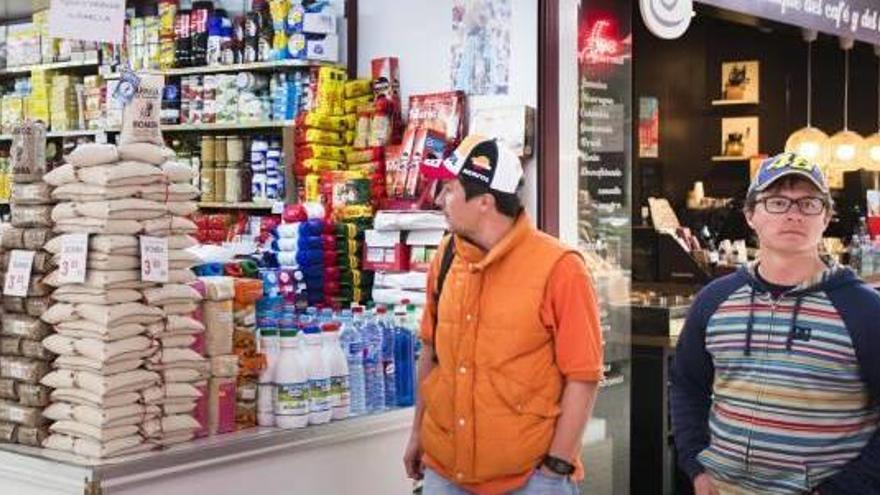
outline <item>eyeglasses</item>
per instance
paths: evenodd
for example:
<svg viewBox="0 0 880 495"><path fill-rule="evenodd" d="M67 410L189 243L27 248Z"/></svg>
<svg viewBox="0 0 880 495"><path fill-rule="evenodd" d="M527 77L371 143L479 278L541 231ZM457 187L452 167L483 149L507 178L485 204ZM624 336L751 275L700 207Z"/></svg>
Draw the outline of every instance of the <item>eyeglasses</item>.
<svg viewBox="0 0 880 495"><path fill-rule="evenodd" d="M789 212L793 204L797 204L799 211L804 215L813 216L818 215L824 212L827 206L826 202L823 198L817 197L803 197L795 199L784 196L769 196L756 200L756 203L763 204L766 211L772 214L784 214Z"/></svg>

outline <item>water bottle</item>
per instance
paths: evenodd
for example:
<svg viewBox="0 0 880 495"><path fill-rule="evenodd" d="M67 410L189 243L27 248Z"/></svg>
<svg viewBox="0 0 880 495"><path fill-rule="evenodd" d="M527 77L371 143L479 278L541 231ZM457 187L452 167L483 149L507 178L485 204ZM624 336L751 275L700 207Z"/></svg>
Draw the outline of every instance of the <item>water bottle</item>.
<svg viewBox="0 0 880 495"><path fill-rule="evenodd" d="M353 324L351 311L343 310L340 316L340 333L339 337L340 345L347 361L349 373L350 403L350 415L354 416L366 413L364 377L364 343L361 333Z"/></svg>
<svg viewBox="0 0 880 495"><path fill-rule="evenodd" d="M399 407L408 407L414 405L414 338L412 330L408 326L408 314L405 305L398 305L394 312L394 331L395 335L394 346L394 352L396 387L397 399L395 404Z"/></svg>
<svg viewBox="0 0 880 495"><path fill-rule="evenodd" d="M319 320L322 325L326 323L332 323L334 320L334 313L332 308L326 307L320 311L320 318Z"/></svg>
<svg viewBox="0 0 880 495"><path fill-rule="evenodd" d="M379 305L376 309L376 319L382 330L382 364L384 376L384 392L386 408L395 407L397 400L396 386L395 353L395 330L393 322L389 321L387 315L387 308Z"/></svg>
<svg viewBox="0 0 880 495"><path fill-rule="evenodd" d="M364 342L364 367L366 408L369 413L382 411L385 407L385 387L384 372L382 364L383 338L383 330L374 316L368 316L362 327L362 334Z"/></svg>

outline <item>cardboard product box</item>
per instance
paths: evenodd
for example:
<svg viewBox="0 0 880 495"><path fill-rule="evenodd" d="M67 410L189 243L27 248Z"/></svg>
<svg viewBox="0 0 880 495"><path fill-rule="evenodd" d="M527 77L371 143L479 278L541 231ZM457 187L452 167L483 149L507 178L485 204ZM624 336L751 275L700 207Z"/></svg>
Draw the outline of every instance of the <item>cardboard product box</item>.
<svg viewBox="0 0 880 495"><path fill-rule="evenodd" d="M403 242L401 231L388 231L366 230L365 235L365 243L363 269L375 271L402 272L409 271L410 247Z"/></svg>
<svg viewBox="0 0 880 495"><path fill-rule="evenodd" d="M88 89L99 88L103 87L105 81L103 77L99 75L91 75L83 77L83 83Z"/></svg>
<svg viewBox="0 0 880 495"><path fill-rule="evenodd" d="M428 271L434 256L441 241L446 233L445 230L417 230L408 232L406 240L406 244L410 247L410 270L424 272Z"/></svg>
<svg viewBox="0 0 880 495"><path fill-rule="evenodd" d="M41 97L36 97L32 96L25 99L25 117L35 120L41 120L44 122L49 122L50 118L49 105L48 99Z"/></svg>
<svg viewBox="0 0 880 495"><path fill-rule="evenodd" d="M306 59L320 61L339 62L339 39L337 35L333 34L328 34L320 39L306 39Z"/></svg>
<svg viewBox="0 0 880 495"><path fill-rule="evenodd" d="M324 11L316 13L305 13L303 17L303 24L302 31L306 33L317 34L337 34L337 17L331 9L325 9Z"/></svg>

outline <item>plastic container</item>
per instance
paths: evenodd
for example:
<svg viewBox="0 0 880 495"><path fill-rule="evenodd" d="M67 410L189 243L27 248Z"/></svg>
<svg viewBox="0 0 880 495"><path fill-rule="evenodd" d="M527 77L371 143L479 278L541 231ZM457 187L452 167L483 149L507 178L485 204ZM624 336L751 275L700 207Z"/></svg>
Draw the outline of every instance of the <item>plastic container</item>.
<svg viewBox="0 0 880 495"><path fill-rule="evenodd" d="M340 315L340 324L339 339L340 347L346 359L349 376L350 404L350 416L360 415L366 413L364 379L364 344L361 332L357 329L352 320L352 313L348 310L343 310Z"/></svg>
<svg viewBox="0 0 880 495"><path fill-rule="evenodd" d="M368 316L362 327L362 333L364 345L365 404L367 412L372 413L383 411L385 407L385 384L384 371L382 363L383 337L383 329L373 316Z"/></svg>
<svg viewBox="0 0 880 495"><path fill-rule="evenodd" d="M399 305L395 308L394 315L395 327L394 351L396 390L396 405L402 408L414 405L415 359L414 334L408 323L409 317L406 306Z"/></svg>
<svg viewBox="0 0 880 495"><path fill-rule="evenodd" d="M295 331L282 331L280 339L280 351L274 376L275 390L275 418L276 426L285 429L303 428L309 424L309 381L307 371L300 359L298 348L299 340Z"/></svg>
<svg viewBox="0 0 880 495"><path fill-rule="evenodd" d="M376 306L376 319L382 330L382 367L384 375L384 394L386 407L394 407L397 403L396 379L395 356L395 328L393 322L388 319L387 312L387 308L383 306Z"/></svg>
<svg viewBox="0 0 880 495"><path fill-rule="evenodd" d="M309 387L308 397L309 411L308 420L309 424L323 424L330 421L332 414L330 407L331 381L329 368L323 357L323 338L320 328L316 326L309 326L304 329L306 348L306 365Z"/></svg>
<svg viewBox="0 0 880 495"><path fill-rule="evenodd" d="M346 419L350 414L350 383L349 370L346 356L340 345L340 324L335 322L324 323L322 328L323 338L323 358L329 368L331 385L330 398L331 418L335 420Z"/></svg>
<svg viewBox="0 0 880 495"><path fill-rule="evenodd" d="M261 347L261 351L266 357L267 366L261 373L258 379L257 406L257 422L259 426L275 426L275 385L274 381L278 365L280 350L279 336L277 330L260 330L261 337L260 341Z"/></svg>

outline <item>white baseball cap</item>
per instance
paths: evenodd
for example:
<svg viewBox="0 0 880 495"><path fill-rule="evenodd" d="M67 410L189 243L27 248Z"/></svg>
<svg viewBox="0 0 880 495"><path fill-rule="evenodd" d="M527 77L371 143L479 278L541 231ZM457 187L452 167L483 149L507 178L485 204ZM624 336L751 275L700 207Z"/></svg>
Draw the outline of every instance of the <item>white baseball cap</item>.
<svg viewBox="0 0 880 495"><path fill-rule="evenodd" d="M491 139L481 135L468 135L458 146L449 157L442 161L430 163L421 163L421 173L427 177L444 180L455 179L466 180L482 184L491 189L502 193L515 194L523 175L522 165L515 153L495 139Z"/></svg>

